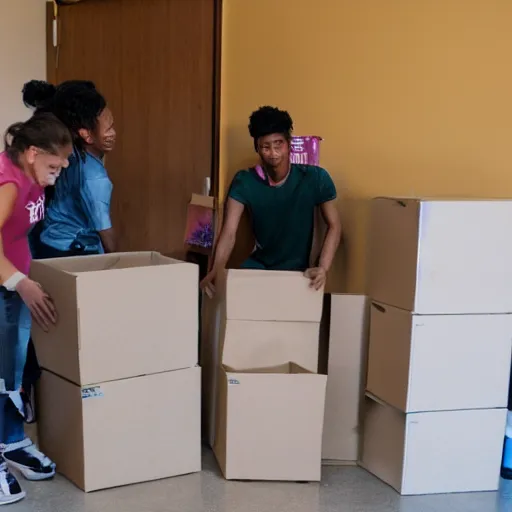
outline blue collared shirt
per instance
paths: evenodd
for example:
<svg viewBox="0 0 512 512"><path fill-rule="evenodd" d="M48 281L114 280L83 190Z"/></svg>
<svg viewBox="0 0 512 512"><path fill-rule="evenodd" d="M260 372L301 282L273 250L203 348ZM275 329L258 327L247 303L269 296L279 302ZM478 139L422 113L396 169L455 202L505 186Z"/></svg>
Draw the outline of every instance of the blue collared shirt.
<svg viewBox="0 0 512 512"><path fill-rule="evenodd" d="M111 229L110 206L113 187L102 161L88 152L83 159L76 150L69 161L69 167L63 171L56 184L54 197L50 203L47 210L40 239L44 244L62 251L67 251L75 244L81 244L88 250L104 252L98 232Z"/></svg>

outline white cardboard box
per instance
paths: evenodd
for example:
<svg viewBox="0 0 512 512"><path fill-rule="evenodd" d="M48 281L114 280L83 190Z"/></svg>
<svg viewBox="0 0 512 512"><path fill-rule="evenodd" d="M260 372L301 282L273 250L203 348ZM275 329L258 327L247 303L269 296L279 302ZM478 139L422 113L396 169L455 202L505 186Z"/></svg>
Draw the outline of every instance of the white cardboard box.
<svg viewBox="0 0 512 512"><path fill-rule="evenodd" d="M371 397L367 397L361 465L366 469L404 495L413 495L498 490L499 478L507 409L489 409L431 412L406 414Z"/></svg>
<svg viewBox="0 0 512 512"><path fill-rule="evenodd" d="M457 314L512 313L512 239L509 235L512 231L512 200L429 200L398 198L376 198L372 202L369 261L369 296L375 300L420 314Z"/></svg>
<svg viewBox="0 0 512 512"><path fill-rule="evenodd" d="M356 462L359 457L361 406L364 395L368 341L368 300L364 295L332 294L330 302L330 324L328 358L328 371L322 453L322 458L331 463Z"/></svg>
<svg viewBox="0 0 512 512"><path fill-rule="evenodd" d="M367 385L367 390L387 403L405 412L417 412L464 409L482 409L503 408L507 407L512 345L512 315L418 315L393 307L374 302L371 307L370 340Z"/></svg>
<svg viewBox="0 0 512 512"><path fill-rule="evenodd" d="M54 300L59 316L58 324L47 333L34 325L33 336L41 366L77 384L85 385L196 366L198 358L198 266L165 257L157 253L143 252L139 253L122 253L94 256L83 256L32 262L31 277L42 285Z"/></svg>
<svg viewBox="0 0 512 512"><path fill-rule="evenodd" d="M197 472L201 470L200 410L200 368L196 367L146 376L103 383L88 388L84 388L44 370L38 389L38 430L41 449L57 464L57 470L83 490L87 492Z"/></svg>
<svg viewBox="0 0 512 512"><path fill-rule="evenodd" d="M219 376L214 452L226 479L249 480L299 481L321 481L321 452L326 383L327 376L312 373L292 363L270 368L236 370L224 365Z"/></svg>

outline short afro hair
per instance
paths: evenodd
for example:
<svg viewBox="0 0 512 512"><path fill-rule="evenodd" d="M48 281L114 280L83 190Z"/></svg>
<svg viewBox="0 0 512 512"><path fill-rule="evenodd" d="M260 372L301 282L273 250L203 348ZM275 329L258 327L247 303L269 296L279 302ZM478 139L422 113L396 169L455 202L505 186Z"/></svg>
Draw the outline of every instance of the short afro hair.
<svg viewBox="0 0 512 512"><path fill-rule="evenodd" d="M275 107L267 106L261 107L250 116L249 127L249 132L254 141L254 145L256 152L258 149L258 142L259 138L276 133L283 134L288 141L291 140L293 129L293 121L288 112L279 109Z"/></svg>

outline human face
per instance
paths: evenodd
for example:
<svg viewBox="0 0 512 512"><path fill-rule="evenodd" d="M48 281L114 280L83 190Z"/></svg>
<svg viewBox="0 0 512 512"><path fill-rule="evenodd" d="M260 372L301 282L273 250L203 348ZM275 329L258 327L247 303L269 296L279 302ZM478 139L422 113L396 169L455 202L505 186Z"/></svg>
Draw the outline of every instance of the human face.
<svg viewBox="0 0 512 512"><path fill-rule="evenodd" d="M116 137L116 132L114 128L114 118L110 109L106 107L97 118L97 123L96 128L92 131L84 129L80 130L80 134L88 146L89 151L99 156L112 151L115 145Z"/></svg>
<svg viewBox="0 0 512 512"><path fill-rule="evenodd" d="M283 134L271 134L258 139L257 147L259 155L265 165L271 168L276 169L283 165L287 166L289 162L290 146L288 141Z"/></svg>
<svg viewBox="0 0 512 512"><path fill-rule="evenodd" d="M67 168L69 164L68 160L74 150L71 145L59 149L57 154L52 154L32 146L26 150L24 157L25 168L29 176L41 187L54 186L63 168Z"/></svg>

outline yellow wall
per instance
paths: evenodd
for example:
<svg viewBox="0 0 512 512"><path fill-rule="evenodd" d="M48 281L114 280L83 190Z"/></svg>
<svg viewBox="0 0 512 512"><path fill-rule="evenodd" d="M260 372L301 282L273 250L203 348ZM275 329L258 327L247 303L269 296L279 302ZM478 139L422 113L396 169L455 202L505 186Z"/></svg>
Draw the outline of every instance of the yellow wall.
<svg viewBox="0 0 512 512"><path fill-rule="evenodd" d="M340 207L345 225L346 241L331 276L331 288L338 291L345 287L351 291L363 291L367 206L366 198L378 195L407 195L512 197L512 0L224 0L221 113L221 177L223 194L235 171L255 160L246 126L249 114L260 105L272 104L289 110L295 120L295 134L318 134L325 138L320 161L334 177L341 196Z"/></svg>

